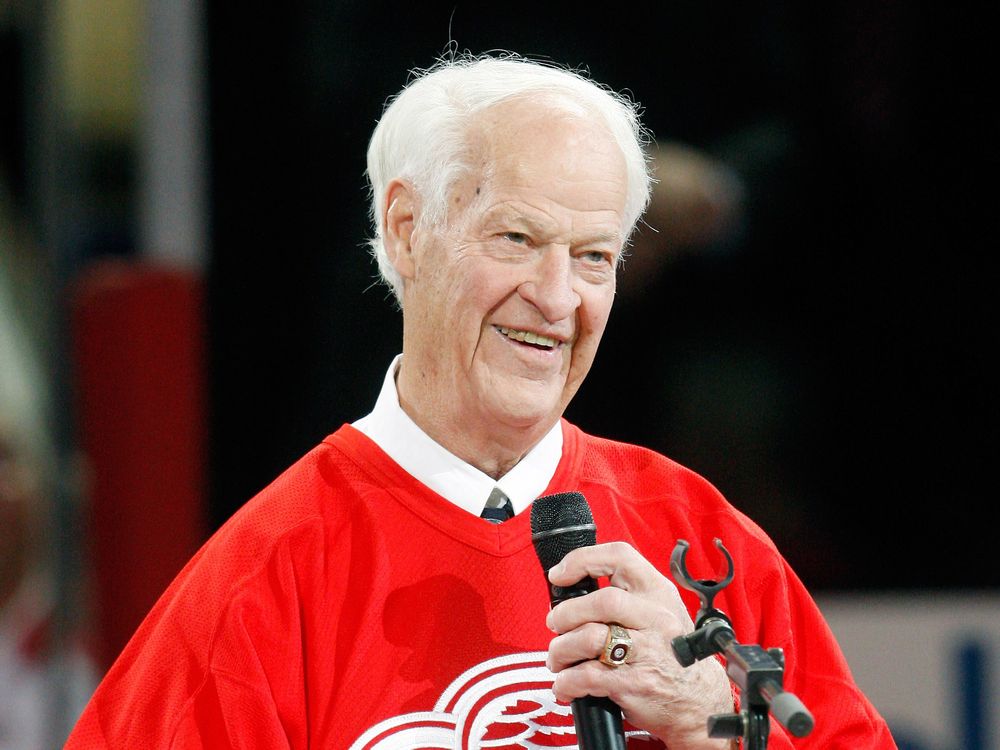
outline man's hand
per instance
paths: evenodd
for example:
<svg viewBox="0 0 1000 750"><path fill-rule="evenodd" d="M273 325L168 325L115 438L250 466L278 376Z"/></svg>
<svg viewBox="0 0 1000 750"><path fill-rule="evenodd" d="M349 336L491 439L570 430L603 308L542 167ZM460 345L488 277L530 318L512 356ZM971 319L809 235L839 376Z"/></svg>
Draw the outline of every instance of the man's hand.
<svg viewBox="0 0 1000 750"><path fill-rule="evenodd" d="M708 715L733 711L732 695L727 677L719 661L710 658L684 669L677 661L670 646L672 638L693 631L693 624L675 586L627 543L617 542L574 549L548 574L551 583L567 587L585 577L607 577L611 585L581 597L564 601L551 610L546 623L557 635L550 643L546 665L557 675L553 687L557 699L565 701L588 695L613 699L630 723L660 738L672 750L729 747L728 741L708 739L706 725ZM624 626L634 642L627 663L616 668L599 662L611 622Z"/></svg>

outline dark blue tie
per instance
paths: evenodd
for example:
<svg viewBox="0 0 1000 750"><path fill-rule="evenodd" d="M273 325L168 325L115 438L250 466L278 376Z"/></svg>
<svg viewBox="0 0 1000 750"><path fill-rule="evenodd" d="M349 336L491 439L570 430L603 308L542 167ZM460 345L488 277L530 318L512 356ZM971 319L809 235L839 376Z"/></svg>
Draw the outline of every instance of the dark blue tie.
<svg viewBox="0 0 1000 750"><path fill-rule="evenodd" d="M499 487L495 487L487 500L484 508L480 516L494 524L498 524L514 516L514 511L511 501Z"/></svg>

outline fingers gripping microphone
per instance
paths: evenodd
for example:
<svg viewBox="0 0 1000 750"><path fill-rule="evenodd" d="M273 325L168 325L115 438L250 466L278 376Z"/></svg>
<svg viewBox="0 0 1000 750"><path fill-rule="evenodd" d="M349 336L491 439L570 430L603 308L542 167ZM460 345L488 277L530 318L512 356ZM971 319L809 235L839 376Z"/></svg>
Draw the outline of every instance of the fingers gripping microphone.
<svg viewBox="0 0 1000 750"><path fill-rule="evenodd" d="M531 513L532 538L535 550L545 574L552 608L562 602L597 590L598 586L596 579L587 577L570 586L564 587L552 585L548 580L548 571L562 560L569 551L578 547L591 546L596 543L596 529L589 506L581 492L571 492L540 497L533 502ZM586 696L572 700L571 706L580 750L626 750L621 709L608 698Z"/></svg>

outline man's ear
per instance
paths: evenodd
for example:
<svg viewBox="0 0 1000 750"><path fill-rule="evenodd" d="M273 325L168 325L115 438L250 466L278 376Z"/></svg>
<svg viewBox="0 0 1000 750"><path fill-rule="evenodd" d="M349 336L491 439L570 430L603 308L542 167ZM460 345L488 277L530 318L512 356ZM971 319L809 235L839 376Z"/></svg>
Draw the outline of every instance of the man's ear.
<svg viewBox="0 0 1000 750"><path fill-rule="evenodd" d="M385 201L386 207L383 231L385 248L389 259L399 274L405 279L413 278L414 265L412 241L419 208L417 196L411 184L397 178L392 180L387 187Z"/></svg>

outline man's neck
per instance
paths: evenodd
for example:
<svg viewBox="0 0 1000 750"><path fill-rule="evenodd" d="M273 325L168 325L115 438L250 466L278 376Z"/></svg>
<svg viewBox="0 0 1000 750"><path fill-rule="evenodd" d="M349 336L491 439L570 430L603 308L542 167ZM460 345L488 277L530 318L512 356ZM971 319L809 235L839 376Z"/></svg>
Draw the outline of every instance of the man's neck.
<svg viewBox="0 0 1000 750"><path fill-rule="evenodd" d="M498 429L484 432L468 427L457 429L451 426L446 419L435 419L423 412L407 399L402 389L398 389L400 406L410 419L433 440L457 457L494 479L499 479L509 472L552 427L524 429Z"/></svg>

